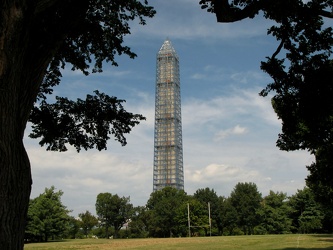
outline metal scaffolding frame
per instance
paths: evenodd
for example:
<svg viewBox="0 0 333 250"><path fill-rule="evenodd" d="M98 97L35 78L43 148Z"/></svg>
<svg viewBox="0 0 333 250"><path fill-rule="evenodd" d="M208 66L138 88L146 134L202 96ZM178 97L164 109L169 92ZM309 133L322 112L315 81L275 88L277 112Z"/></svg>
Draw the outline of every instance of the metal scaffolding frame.
<svg viewBox="0 0 333 250"><path fill-rule="evenodd" d="M154 162L153 185L153 190L155 191L160 190L167 186L171 186L180 190L184 190L183 157L182 135L181 112L180 78L179 73L179 59L177 54L170 41L167 39L162 46L157 54L156 81L155 112L154 148Z"/></svg>

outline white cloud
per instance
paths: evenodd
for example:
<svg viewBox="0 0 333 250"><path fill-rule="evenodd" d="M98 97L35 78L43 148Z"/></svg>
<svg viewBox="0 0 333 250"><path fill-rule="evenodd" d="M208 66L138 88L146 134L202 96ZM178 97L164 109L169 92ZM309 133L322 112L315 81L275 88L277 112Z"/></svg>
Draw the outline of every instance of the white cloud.
<svg viewBox="0 0 333 250"><path fill-rule="evenodd" d="M183 118L183 126L190 130L198 131L204 128L209 130L212 129L221 139L230 134L244 133L248 131L250 125L261 124L264 122L268 125L272 125L276 127L280 127L280 123L271 107L270 99L261 97L258 95L258 91L257 87L252 89L235 89L224 96L218 96L210 100L192 99L187 99L182 108ZM221 130L220 128L234 126L234 123L240 123L232 129ZM239 125L241 122L243 125Z"/></svg>
<svg viewBox="0 0 333 250"><path fill-rule="evenodd" d="M151 171L150 166L146 163L152 158L133 154L129 157L130 152L126 152L121 146L114 143L114 147L113 154L107 151L99 152L94 151L77 153L73 150L64 153L52 152L42 152L46 149L29 146L28 151L31 163L34 182L32 196L34 197L43 192L44 188L53 185L57 188L64 190L64 197L63 202L70 208L75 208L83 202L90 201L90 205L94 205L97 194L101 192L108 192L124 196L130 196L134 194L135 198L134 202L144 204L151 191L150 185L146 185L147 181L150 182L151 178ZM74 211L78 213L83 211Z"/></svg>
<svg viewBox="0 0 333 250"><path fill-rule="evenodd" d="M224 130L220 130L220 131L216 133L215 140L218 141L223 139L229 136L236 135L241 135L246 133L248 129L245 127L241 127L240 125L236 125L235 127Z"/></svg>
<svg viewBox="0 0 333 250"><path fill-rule="evenodd" d="M243 85L245 84L253 86L262 86L264 82L265 84L270 81L269 77L261 71L257 70L236 71L236 70L225 66L223 67L216 65L207 65L199 72L195 72L191 77L191 79L208 81L219 82L223 83L224 82L231 83L239 85ZM258 65L259 68L259 62Z"/></svg>
<svg viewBox="0 0 333 250"><path fill-rule="evenodd" d="M192 75L191 78L197 80L205 79L205 75L204 74L196 73Z"/></svg>

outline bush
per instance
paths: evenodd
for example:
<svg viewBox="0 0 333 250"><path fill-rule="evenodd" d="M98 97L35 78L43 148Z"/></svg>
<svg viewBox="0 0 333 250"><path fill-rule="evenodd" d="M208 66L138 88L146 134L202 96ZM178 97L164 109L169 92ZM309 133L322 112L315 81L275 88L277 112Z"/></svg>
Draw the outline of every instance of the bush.
<svg viewBox="0 0 333 250"><path fill-rule="evenodd" d="M256 226L254 229L254 234L257 235L263 235L267 234L267 230L262 226Z"/></svg>

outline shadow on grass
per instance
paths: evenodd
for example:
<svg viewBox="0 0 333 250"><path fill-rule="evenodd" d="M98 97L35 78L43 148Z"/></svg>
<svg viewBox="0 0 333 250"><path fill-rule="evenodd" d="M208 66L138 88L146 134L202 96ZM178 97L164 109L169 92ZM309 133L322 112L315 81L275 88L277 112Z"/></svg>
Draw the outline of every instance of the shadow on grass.
<svg viewBox="0 0 333 250"><path fill-rule="evenodd" d="M332 243L333 246L333 235L328 234L326 235L312 235L312 237L313 237L321 238L317 240L319 241L328 242ZM332 248L333 250L333 247Z"/></svg>
<svg viewBox="0 0 333 250"><path fill-rule="evenodd" d="M333 235L324 235L319 238L322 238L317 241L322 241L329 242L333 243ZM318 236L313 236L316 237L320 237Z"/></svg>
<svg viewBox="0 0 333 250"><path fill-rule="evenodd" d="M45 244L54 243L69 242L74 240L71 239L61 239L57 240L49 240L45 242L46 241L28 241L23 244Z"/></svg>
<svg viewBox="0 0 333 250"><path fill-rule="evenodd" d="M286 248L282 250L333 250L333 235L329 234L325 235L311 235L311 237L321 238L317 240L320 242L320 241L332 243L332 246L327 247L315 248Z"/></svg>
<svg viewBox="0 0 333 250"><path fill-rule="evenodd" d="M331 247L321 248L323 247L319 248L285 248L282 250L333 250L333 245Z"/></svg>

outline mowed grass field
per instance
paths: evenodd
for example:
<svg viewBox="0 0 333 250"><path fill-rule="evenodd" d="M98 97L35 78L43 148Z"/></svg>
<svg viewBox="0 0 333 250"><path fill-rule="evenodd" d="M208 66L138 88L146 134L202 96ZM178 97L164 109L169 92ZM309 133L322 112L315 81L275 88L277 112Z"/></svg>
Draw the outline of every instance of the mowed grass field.
<svg viewBox="0 0 333 250"><path fill-rule="evenodd" d="M154 249L163 250L201 250L203 249L238 250L242 249L247 250L303 250L333 249L333 235L264 235L262 236L233 236L211 237L174 238L167 238L131 239L86 239L66 240L58 242L38 243L32 243L26 244L24 249L29 250L36 250L77 249L88 249L92 250L97 249L114 249L118 250L127 249L127 250L131 249L150 250Z"/></svg>

